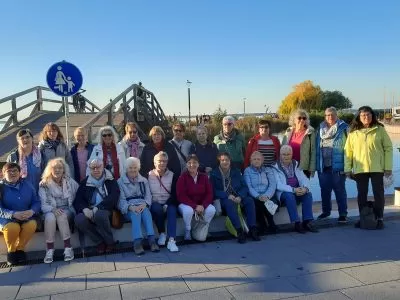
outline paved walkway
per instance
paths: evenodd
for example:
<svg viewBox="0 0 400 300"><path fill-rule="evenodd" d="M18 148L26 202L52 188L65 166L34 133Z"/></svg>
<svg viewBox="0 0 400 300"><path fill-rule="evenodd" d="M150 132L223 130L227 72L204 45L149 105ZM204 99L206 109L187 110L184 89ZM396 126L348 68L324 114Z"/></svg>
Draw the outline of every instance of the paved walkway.
<svg viewBox="0 0 400 300"><path fill-rule="evenodd" d="M387 228L382 231L365 231L348 226L323 229L317 234L310 233L303 235L293 233L279 234L275 236L265 236L261 242L249 242L244 245L238 245L235 240L183 246L180 253L170 253L164 248L159 254L147 253L141 257L128 253L77 260L71 263L58 262L51 265L37 265L7 269L0 269L0 299L41 299L45 300L75 299L191 299L293 299L300 300L335 299L399 299L400 289L400 220L386 221Z"/></svg>

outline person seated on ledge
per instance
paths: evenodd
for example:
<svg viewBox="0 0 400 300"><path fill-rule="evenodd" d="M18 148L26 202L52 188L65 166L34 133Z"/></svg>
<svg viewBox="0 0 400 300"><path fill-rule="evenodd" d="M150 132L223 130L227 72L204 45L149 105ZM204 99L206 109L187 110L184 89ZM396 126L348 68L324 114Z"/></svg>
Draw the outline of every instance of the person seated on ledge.
<svg viewBox="0 0 400 300"><path fill-rule="evenodd" d="M214 190L214 196L216 199L220 199L221 203L238 234L238 242L242 244L246 242L246 234L242 228L238 212L238 206L244 208L246 217L247 224L250 230L250 235L254 241L260 241L260 240L256 226L256 213L253 199L248 195L248 188L238 168L231 168L231 161L230 156L226 151L218 154L219 167L214 169L211 173L210 177Z"/></svg>
<svg viewBox="0 0 400 300"><path fill-rule="evenodd" d="M80 184L73 204L77 214L75 218L75 224L78 229L92 240L97 246L97 252L102 255L105 252L111 252L115 249L115 244L111 228L110 218L113 209L116 209L120 193L118 184L109 170L104 169L103 162L101 159L95 159L89 162L90 175Z"/></svg>
<svg viewBox="0 0 400 300"><path fill-rule="evenodd" d="M37 227L37 223L32 217L40 212L40 202L37 196L37 192L30 182L25 179L21 178L20 168L18 164L9 162L3 166L2 171L4 179L0 183L1 198L0 199L0 230L3 234L7 249L7 265L15 265L19 263L24 263L26 259L26 255L24 251L26 244L32 239Z"/></svg>
<svg viewBox="0 0 400 300"><path fill-rule="evenodd" d="M185 228L184 240L188 241L192 239L191 232L191 223L194 213L203 216L206 223L210 223L216 212L215 207L211 204L213 200L213 193L211 184L208 177L205 173L198 173L199 163L198 156L192 154L187 157L187 170L182 173L179 178L177 184L177 196L180 203L178 208L183 217Z"/></svg>
<svg viewBox="0 0 400 300"><path fill-rule="evenodd" d="M306 176L296 160L292 159L293 154L292 147L288 145L281 146L280 155L280 159L274 166L274 170L277 183L277 190L276 194L278 199L283 203L286 204L291 223L295 223L295 230L299 233L305 233L306 231L315 232L319 231L312 225L313 217L312 205L313 201L312 195L309 189L310 184L309 180ZM297 201L302 203L302 216L303 222L301 225L297 210Z"/></svg>
<svg viewBox="0 0 400 300"><path fill-rule="evenodd" d="M166 152L161 151L156 155L154 157L154 161L155 169L149 172L148 179L150 189L152 196L151 212L159 233L158 245L163 246L165 245L167 238L165 227L165 218L167 218L167 225L168 229L167 231L169 238L167 248L170 252L175 252L179 251L175 241L176 235L176 223L177 209L176 190L177 176L171 171L167 169L168 160L168 156Z"/></svg>
<svg viewBox="0 0 400 300"><path fill-rule="evenodd" d="M149 208L151 204L152 198L148 182L148 180L139 174L140 166L140 160L135 157L129 157L125 163L126 172L118 181L120 191L119 208L121 212L131 220L132 236L135 255L140 255L144 254L142 243L143 236L142 233L142 221L145 228L150 246L151 252L158 252L159 248L155 241L153 222Z"/></svg>

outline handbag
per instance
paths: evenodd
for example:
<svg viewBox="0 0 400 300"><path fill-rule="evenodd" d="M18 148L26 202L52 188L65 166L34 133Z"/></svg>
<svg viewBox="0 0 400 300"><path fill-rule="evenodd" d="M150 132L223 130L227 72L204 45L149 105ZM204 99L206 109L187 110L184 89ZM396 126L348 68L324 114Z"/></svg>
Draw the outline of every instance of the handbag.
<svg viewBox="0 0 400 300"><path fill-rule="evenodd" d="M249 233L249 229L243 215L240 205L237 205L238 214L241 225L242 228L245 233ZM229 217L226 217L225 221L225 225L229 233L236 237L238 236L236 228L233 225Z"/></svg>
<svg viewBox="0 0 400 300"><path fill-rule="evenodd" d="M268 212L272 215L274 215L276 212L278 208L278 205L276 204L271 200L268 200L264 202L264 204Z"/></svg>
<svg viewBox="0 0 400 300"><path fill-rule="evenodd" d="M115 229L121 229L123 225L121 212L119 210L113 209L112 211L111 222L111 226Z"/></svg>
<svg viewBox="0 0 400 300"><path fill-rule="evenodd" d="M215 216L220 216L222 213L222 209L220 199L215 199L213 202L213 206L215 207L216 211Z"/></svg>
<svg viewBox="0 0 400 300"><path fill-rule="evenodd" d="M360 215L360 228L363 229L371 230L376 229L377 223L373 209L373 207L369 205L368 205L361 210Z"/></svg>
<svg viewBox="0 0 400 300"><path fill-rule="evenodd" d="M193 226L192 227L192 235L193 239L197 240L202 242L206 240L208 234L209 228L209 223L207 223L202 215L198 215L196 211L195 216L195 222Z"/></svg>

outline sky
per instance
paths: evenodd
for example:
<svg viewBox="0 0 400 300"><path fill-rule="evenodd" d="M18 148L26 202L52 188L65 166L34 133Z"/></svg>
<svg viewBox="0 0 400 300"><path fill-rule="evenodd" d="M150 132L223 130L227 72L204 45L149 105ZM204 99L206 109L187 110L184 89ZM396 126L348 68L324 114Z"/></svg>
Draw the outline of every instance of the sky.
<svg viewBox="0 0 400 300"><path fill-rule="evenodd" d="M0 24L0 98L39 85L46 85L46 71L56 62L65 60L78 66L83 75L85 96L101 107L132 84L142 80L144 86L155 94L166 114L188 115L186 79L192 81L191 90L192 114L211 113L220 105L230 113L243 113L243 98L246 98L246 112L263 112L267 106L274 112L294 85L305 80L311 80L325 90L338 90L351 99L355 107L367 104L377 108L383 107L384 89L391 105L393 94L397 105L400 101L400 1L341 0L331 1L312 0L246 1L226 0L168 1L163 0L133 1L72 0L68 1L43 0L39 1L2 1Z"/></svg>

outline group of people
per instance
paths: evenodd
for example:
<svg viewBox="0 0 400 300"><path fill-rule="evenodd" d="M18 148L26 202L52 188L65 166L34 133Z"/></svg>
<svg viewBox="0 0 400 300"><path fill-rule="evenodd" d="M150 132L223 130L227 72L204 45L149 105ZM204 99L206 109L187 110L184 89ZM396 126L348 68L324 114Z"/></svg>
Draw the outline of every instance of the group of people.
<svg viewBox="0 0 400 300"><path fill-rule="evenodd" d="M74 259L70 238L73 225L96 244L98 253L114 251L115 243L110 220L115 210L119 210L126 220L131 220L134 253L144 254L142 224L145 229L151 252L157 252L164 244L171 253L179 251L176 242L176 219L178 214L182 215L185 226L184 240L192 240L192 218L209 224L221 207L236 231L238 243L245 243L248 236L258 242L260 233L277 232L274 217L276 206L285 205L294 229L297 233L319 232L313 222L312 197L310 190L310 178L317 172L321 187L322 211L319 220L328 217L331 212L331 194L333 189L338 204L340 224L347 222L347 198L345 186L346 177L352 177L357 183L359 208L373 205L378 229L383 229L384 190L383 177L391 175L393 150L390 139L371 108L363 105L350 126L338 118L336 109L332 107L325 110L325 119L316 131L310 124L308 112L296 109L291 115L288 128L281 141L271 133L271 123L267 120L259 120L257 134L246 143L244 137L236 127L234 117L223 117L221 132L210 140L206 126L196 128L196 139L194 143L185 139L185 126L179 122L173 125L173 139L168 141L162 128L155 125L149 132L150 142L145 145L140 141L135 123L127 123L124 136L120 142L114 128L106 126L99 130L97 145L89 144L84 128L77 128L74 133L76 143L69 149L58 126L53 123L45 124L37 147L33 142L33 136L29 129L22 129L17 134L18 149L10 154L2 170L4 179L1 183L0 224L8 250L7 260L11 265L25 261L24 248L35 232L39 215L43 217L46 242L45 264L53 261L55 236L57 226L64 243L64 261ZM371 178L375 202L368 202L368 179ZM301 219L296 206L301 203L302 213ZM158 232L157 240L153 225L154 221ZM243 214L246 223L243 227Z"/></svg>

